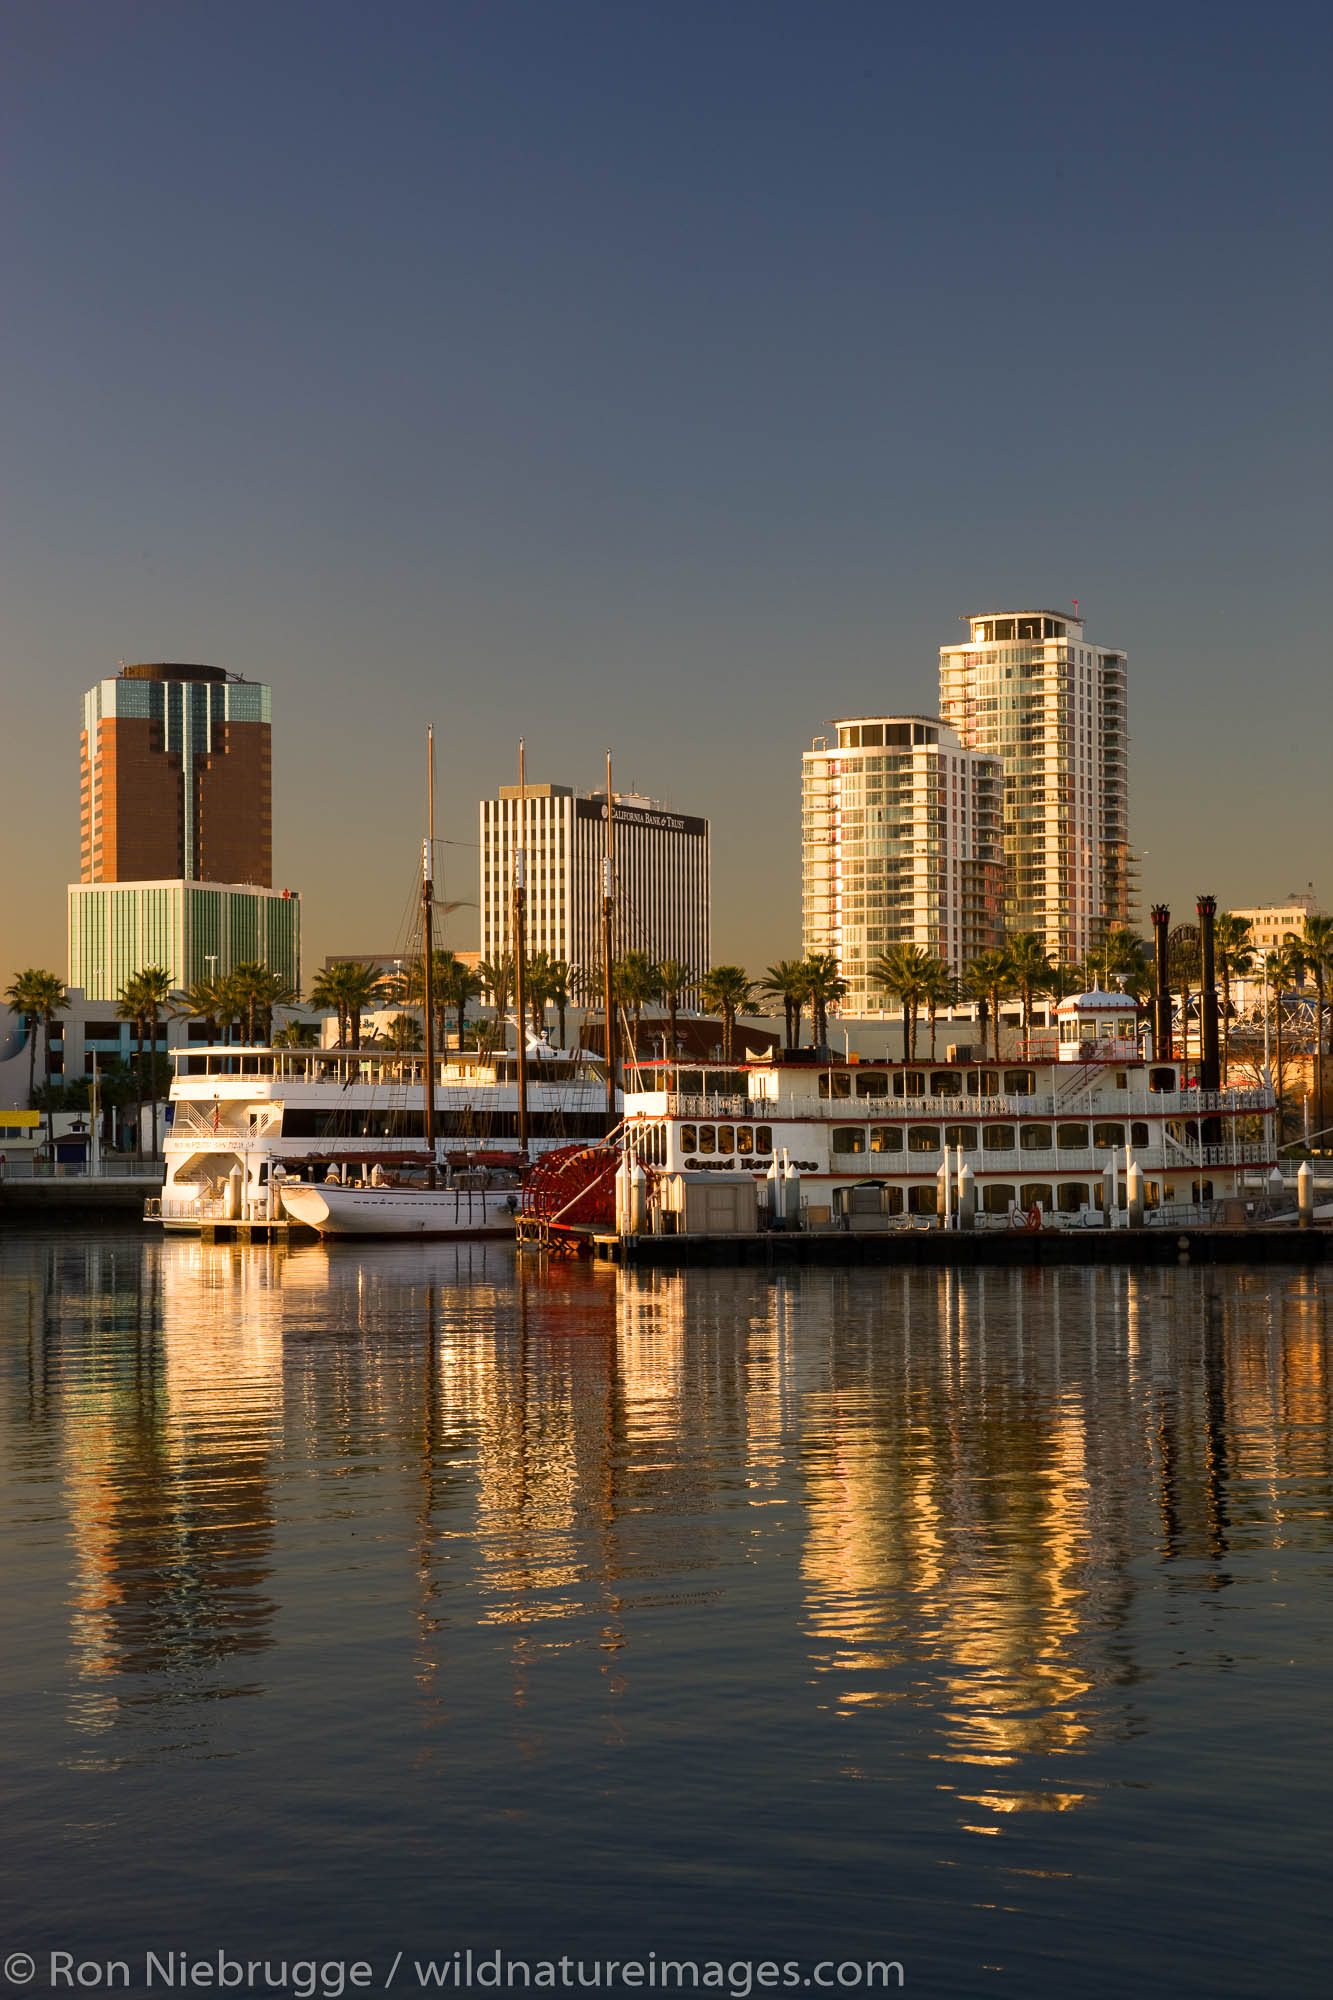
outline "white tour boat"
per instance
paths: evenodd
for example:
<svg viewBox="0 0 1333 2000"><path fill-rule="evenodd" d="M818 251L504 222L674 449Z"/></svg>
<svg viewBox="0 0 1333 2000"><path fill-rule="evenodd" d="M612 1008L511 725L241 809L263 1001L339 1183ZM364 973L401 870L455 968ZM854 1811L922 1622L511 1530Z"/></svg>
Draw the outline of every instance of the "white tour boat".
<svg viewBox="0 0 1333 2000"><path fill-rule="evenodd" d="M625 1155L645 1170L647 1210L644 1227L678 1229L689 1211L729 1213L723 1190L748 1176L759 1185L759 1210L792 1226L860 1232L965 1221L977 1227L1064 1227L1127 1221L1133 1206L1147 1225L1203 1218L1240 1221L1270 1196L1278 1163L1271 1087L1198 1088L1194 1062L1153 1059L1151 1033L1139 1028L1134 1000L1122 993L1096 990L1060 1002L1058 1039L1028 1042L1024 1053L995 1060L975 1048L949 1050L947 1059L863 1060L804 1049L739 1067L674 1063L643 1064L625 1097ZM701 1207L684 1196L690 1183L706 1187L710 1176L718 1194Z"/></svg>
<svg viewBox="0 0 1333 2000"><path fill-rule="evenodd" d="M513 1195L524 1165L519 1147L519 1083L517 1055L449 1051L433 1059L433 1145L425 1142L426 1057L372 1046L313 1050L228 1045L188 1046L175 1052L163 1193L148 1212L169 1230L187 1231L218 1222L276 1222L285 1214L329 1234L513 1235ZM601 1137L606 1121L604 1065L585 1054L530 1044L526 1054L528 1154ZM433 1165L438 1186L426 1186Z"/></svg>

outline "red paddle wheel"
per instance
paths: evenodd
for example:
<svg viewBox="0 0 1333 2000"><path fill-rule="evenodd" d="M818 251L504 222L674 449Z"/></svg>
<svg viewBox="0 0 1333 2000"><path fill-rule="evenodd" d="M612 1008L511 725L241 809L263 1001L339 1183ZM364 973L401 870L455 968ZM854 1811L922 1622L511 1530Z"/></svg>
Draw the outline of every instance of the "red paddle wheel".
<svg viewBox="0 0 1333 2000"><path fill-rule="evenodd" d="M615 1181L621 1155L615 1149L571 1146L544 1153L531 1168L524 1183L519 1233L521 1239L569 1249L580 1249L594 1233L615 1229Z"/></svg>

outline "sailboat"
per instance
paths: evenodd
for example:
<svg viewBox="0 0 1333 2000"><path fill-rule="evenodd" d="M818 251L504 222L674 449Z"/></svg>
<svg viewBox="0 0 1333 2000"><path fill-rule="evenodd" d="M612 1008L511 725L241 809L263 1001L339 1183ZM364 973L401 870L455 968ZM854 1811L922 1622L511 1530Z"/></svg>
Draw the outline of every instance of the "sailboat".
<svg viewBox="0 0 1333 2000"><path fill-rule="evenodd" d="M391 1236L513 1237L521 1198L517 1186L488 1186L489 1173L467 1168L455 1171L437 1166L436 1057L434 1046L433 885L434 807L433 731L428 731L428 829L423 845L422 883L424 1060L423 1131L427 1161L425 1186L386 1185L376 1172L367 1183L348 1185L333 1171L323 1183L278 1180L280 1204L290 1218L314 1228L324 1235ZM528 1057L535 1052L542 1057L541 1074L549 1083L560 1054L541 1045L528 1049L524 1017L524 852L521 829L514 859L513 912L514 921L518 1169L525 1169L529 1159ZM577 1097L590 1096L601 1080L575 1057L568 1057L569 1080ZM524 750L519 744L520 801L524 798Z"/></svg>

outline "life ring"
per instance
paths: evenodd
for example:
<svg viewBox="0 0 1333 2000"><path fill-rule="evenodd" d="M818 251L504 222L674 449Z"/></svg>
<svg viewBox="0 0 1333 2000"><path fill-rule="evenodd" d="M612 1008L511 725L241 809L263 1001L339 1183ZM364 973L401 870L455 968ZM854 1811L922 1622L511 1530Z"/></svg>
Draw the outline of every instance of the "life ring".
<svg viewBox="0 0 1333 2000"><path fill-rule="evenodd" d="M1026 1214L1024 1226L1028 1232L1037 1232L1041 1230L1043 1221L1041 1209L1039 1204L1035 1203Z"/></svg>

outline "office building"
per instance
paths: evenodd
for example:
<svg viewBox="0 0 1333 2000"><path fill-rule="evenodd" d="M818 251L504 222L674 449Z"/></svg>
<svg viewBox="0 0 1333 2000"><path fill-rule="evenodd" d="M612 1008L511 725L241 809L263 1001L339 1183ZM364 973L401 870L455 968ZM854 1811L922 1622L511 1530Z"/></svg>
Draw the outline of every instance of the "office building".
<svg viewBox="0 0 1333 2000"><path fill-rule="evenodd" d="M890 1003L870 971L879 955L898 943L914 944L943 960L955 974L999 940L1003 870L999 835L1003 785L999 760L967 750L954 730L927 716L882 716L839 719L834 738L819 737L802 757L803 948L807 953L833 951L849 987L844 1013L878 1013Z"/></svg>
<svg viewBox="0 0 1333 2000"><path fill-rule="evenodd" d="M1084 957L1131 917L1127 765L1127 663L1124 651L1090 643L1080 618L1044 610L973 615L967 640L940 648L940 712L968 749L1001 759L1004 772L1005 929L1037 933L1054 959L1068 962Z"/></svg>
<svg viewBox="0 0 1333 2000"><path fill-rule="evenodd" d="M1265 905L1231 909L1230 915L1250 924L1249 942L1253 950L1264 953L1280 949L1288 936L1302 937L1307 916L1321 915L1319 901L1311 884L1305 891L1293 891L1280 901Z"/></svg>
<svg viewBox="0 0 1333 2000"><path fill-rule="evenodd" d="M126 980L150 965L168 970L174 988L182 990L205 978L226 973L239 963L262 963L295 992L300 982L300 898L293 891L175 880L70 885L68 892L68 984L82 989L93 1003L115 1002Z"/></svg>
<svg viewBox="0 0 1333 2000"><path fill-rule="evenodd" d="M202 664L146 663L123 666L117 676L99 681L84 695L81 742L81 880L68 890L68 983L99 1005L117 1000L125 981L149 966L162 966L180 990L246 962L264 964L295 990L300 980L300 901L292 891L272 889L271 695L269 687Z"/></svg>
<svg viewBox="0 0 1333 2000"><path fill-rule="evenodd" d="M123 666L118 676L100 681L84 696L81 747L81 880L85 883L178 880L272 886L271 735L270 689L209 666L155 663Z"/></svg>
<svg viewBox="0 0 1333 2000"><path fill-rule="evenodd" d="M711 963L709 821L668 811L647 797L614 794L615 921L614 954L641 949L654 961L674 957L700 977ZM594 992L602 960L603 866L607 843L606 792L583 793L561 784L528 784L522 841L526 855L526 937L529 954L543 951L575 968L575 990ZM502 787L497 796L480 802L480 858L481 956L496 962L511 949L513 859L520 829L518 788Z"/></svg>

